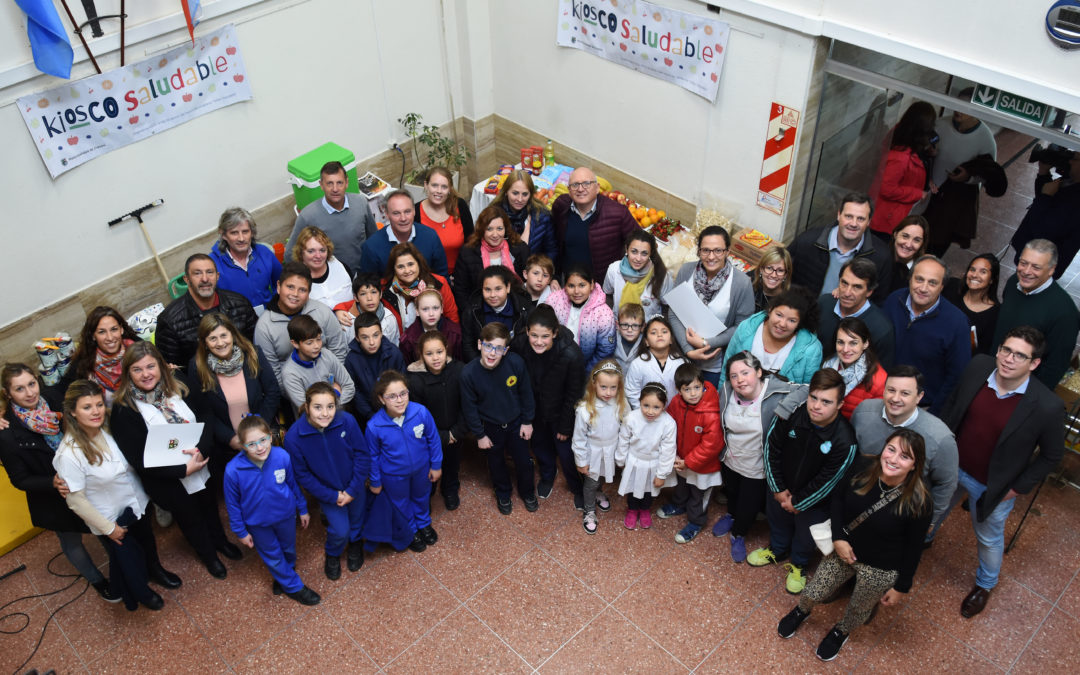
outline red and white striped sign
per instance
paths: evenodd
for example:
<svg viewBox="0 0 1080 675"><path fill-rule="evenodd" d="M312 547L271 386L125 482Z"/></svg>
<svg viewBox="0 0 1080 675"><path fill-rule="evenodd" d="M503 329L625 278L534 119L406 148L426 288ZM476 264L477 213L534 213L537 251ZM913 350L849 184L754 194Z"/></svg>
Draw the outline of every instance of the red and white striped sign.
<svg viewBox="0 0 1080 675"><path fill-rule="evenodd" d="M774 102L771 106L757 201L757 205L778 215L782 215L787 195L787 188L800 113L796 110Z"/></svg>

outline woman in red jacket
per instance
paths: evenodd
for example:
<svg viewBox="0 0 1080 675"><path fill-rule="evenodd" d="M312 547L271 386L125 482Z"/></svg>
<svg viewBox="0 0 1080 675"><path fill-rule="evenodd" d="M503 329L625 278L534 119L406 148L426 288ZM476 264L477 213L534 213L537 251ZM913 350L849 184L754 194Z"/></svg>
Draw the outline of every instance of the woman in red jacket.
<svg viewBox="0 0 1080 675"><path fill-rule="evenodd" d="M859 403L867 399L882 399L887 373L880 364L870 345L870 331L864 322L856 317L846 317L838 323L835 341L836 354L828 359L822 364L822 368L832 368L841 374L845 383L845 396L842 403L841 413L848 421Z"/></svg>
<svg viewBox="0 0 1080 675"><path fill-rule="evenodd" d="M889 237L901 219L908 215L915 204L930 194L926 189L927 171L923 158L931 148L936 112L930 103L919 101L912 104L904 114L893 131L890 147L878 171L870 191L875 206L870 227L874 231ZM931 191L936 192L936 187L930 186Z"/></svg>
<svg viewBox="0 0 1080 675"><path fill-rule="evenodd" d="M675 467L676 483L671 502L658 509L657 517L665 519L686 513L688 522L675 536L676 543L687 543L698 535L706 523L706 508L709 491L722 484L720 456L725 444L722 428L718 392L712 384L705 381L701 370L692 363L684 363L675 370L675 384L680 394L672 399L667 411L676 422L677 430Z"/></svg>

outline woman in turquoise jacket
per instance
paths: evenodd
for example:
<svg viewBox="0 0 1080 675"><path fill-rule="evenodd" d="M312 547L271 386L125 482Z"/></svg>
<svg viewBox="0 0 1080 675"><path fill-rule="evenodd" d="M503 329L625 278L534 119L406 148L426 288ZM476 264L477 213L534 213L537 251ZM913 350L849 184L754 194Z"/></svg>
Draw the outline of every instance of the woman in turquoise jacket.
<svg viewBox="0 0 1080 675"><path fill-rule="evenodd" d="M794 383L807 384L820 366L822 359L822 347L816 336L818 317L818 306L815 298L805 288L795 286L775 297L769 309L752 315L738 325L726 351L728 358L744 350L749 351L761 361L764 370L774 372ZM724 368L726 373L727 364L725 360Z"/></svg>
<svg viewBox="0 0 1080 675"><path fill-rule="evenodd" d="M378 496L385 490L382 500L389 509L373 507L364 530L365 539L393 543L393 530L397 523L374 522L384 520L379 514L388 509L394 521L406 521L414 536L409 548L419 553L435 543L438 537L431 525L430 510L431 483L437 482L441 475L442 451L437 426L430 412L421 404L410 402L406 379L399 371L386 370L379 378L373 391L382 408L369 420L365 434L370 458L369 484L371 492ZM384 535L392 535L384 538L379 535L380 529Z"/></svg>

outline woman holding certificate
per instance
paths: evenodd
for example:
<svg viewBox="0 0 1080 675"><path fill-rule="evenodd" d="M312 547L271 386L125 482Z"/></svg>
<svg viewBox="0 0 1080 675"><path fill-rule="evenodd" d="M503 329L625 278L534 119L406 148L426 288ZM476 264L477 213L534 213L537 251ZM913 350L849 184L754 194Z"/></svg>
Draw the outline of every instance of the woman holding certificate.
<svg viewBox="0 0 1080 675"><path fill-rule="evenodd" d="M732 265L728 259L730 236L721 226L709 226L698 235L698 262L685 262L676 276L675 287L665 299L681 294L687 302L668 303L672 311L670 317L675 336L686 356L701 369L706 380L719 388L725 351L738 324L754 313L754 294L750 278ZM707 318L710 313L719 323L709 321L714 330L705 330L701 318Z"/></svg>
<svg viewBox="0 0 1080 675"><path fill-rule="evenodd" d="M215 493L205 486L210 473L206 468L207 460L196 447L173 447L167 436L163 447L159 446L155 427L196 423L195 416L185 399L189 388L174 379L157 348L149 342L140 342L130 347L124 355L121 380L113 408L113 432L119 448L139 476L147 493L156 504L172 513L185 538L194 549L212 576L224 580L228 571L217 556L217 551L234 560L242 557L239 548L228 542L221 522ZM157 461L147 462L147 457L170 451L176 452L177 464L156 467ZM204 427L198 444L209 448L210 432ZM183 430L177 430L177 435L183 435Z"/></svg>

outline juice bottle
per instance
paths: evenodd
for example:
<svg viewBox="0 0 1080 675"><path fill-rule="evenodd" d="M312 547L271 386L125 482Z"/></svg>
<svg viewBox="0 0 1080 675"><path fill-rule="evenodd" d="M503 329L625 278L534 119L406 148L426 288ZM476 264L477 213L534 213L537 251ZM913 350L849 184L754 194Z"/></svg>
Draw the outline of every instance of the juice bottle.
<svg viewBox="0 0 1080 675"><path fill-rule="evenodd" d="M546 166L551 166L555 164L553 141L549 138L546 143L544 157Z"/></svg>

